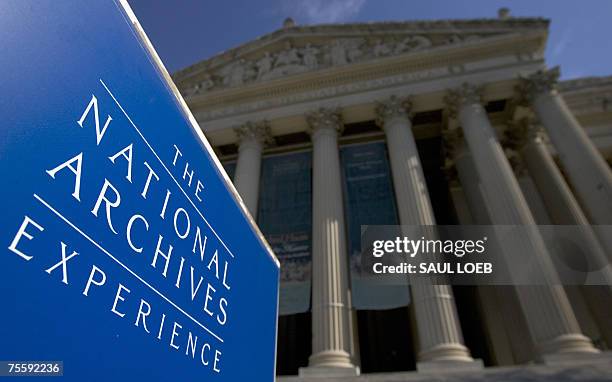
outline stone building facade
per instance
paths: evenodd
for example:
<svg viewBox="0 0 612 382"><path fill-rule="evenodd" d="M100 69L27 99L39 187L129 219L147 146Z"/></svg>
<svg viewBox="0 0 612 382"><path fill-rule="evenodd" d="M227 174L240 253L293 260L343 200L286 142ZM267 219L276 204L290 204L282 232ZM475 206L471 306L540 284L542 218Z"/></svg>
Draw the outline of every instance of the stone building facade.
<svg viewBox="0 0 612 382"><path fill-rule="evenodd" d="M283 375L318 376L356 376L360 373L477 370L483 367L521 365L535 362L547 366L577 360L588 362L604 359L612 342L612 296L610 288L563 286L516 287L474 286L453 287L420 281L410 286L408 298L389 305L366 296L357 304L357 282L350 267L355 224L433 225L437 224L576 225L612 225L612 78L587 78L559 82L559 68L548 68L544 58L550 21L539 18L515 18L502 11L497 19L419 21L300 26L288 19L282 28L175 73L173 78L226 168L245 203L274 247L296 256L279 257L288 270L286 282L298 280L287 293L302 294L303 302L279 318L278 373ZM369 194L351 186L349 175L353 164L366 173L373 164L380 165L376 189ZM612 239L590 232L588 237L596 252L612 260ZM546 256L547 248L537 232L521 240L521 249ZM367 154L375 158L365 164L358 158ZM286 228L299 220L301 226L292 231ZM280 195L292 195L281 207ZM367 194L378 203L371 207ZM296 261L299 252L306 260Z"/></svg>

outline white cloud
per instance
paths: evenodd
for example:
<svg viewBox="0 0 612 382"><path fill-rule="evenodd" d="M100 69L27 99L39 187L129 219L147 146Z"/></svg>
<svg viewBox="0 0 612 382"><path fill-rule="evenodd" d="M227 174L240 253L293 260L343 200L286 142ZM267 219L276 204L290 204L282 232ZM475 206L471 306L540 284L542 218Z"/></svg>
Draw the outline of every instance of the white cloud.
<svg viewBox="0 0 612 382"><path fill-rule="evenodd" d="M346 21L357 15L367 0L284 0L283 5L284 11L288 13L287 16L292 17L298 21L302 20L310 24L330 23Z"/></svg>
<svg viewBox="0 0 612 382"><path fill-rule="evenodd" d="M565 30L563 34L557 42L553 47L552 52L551 51L552 58L555 58L559 56L563 53L570 42L571 42L573 34L572 35L572 30L568 28L568 29Z"/></svg>

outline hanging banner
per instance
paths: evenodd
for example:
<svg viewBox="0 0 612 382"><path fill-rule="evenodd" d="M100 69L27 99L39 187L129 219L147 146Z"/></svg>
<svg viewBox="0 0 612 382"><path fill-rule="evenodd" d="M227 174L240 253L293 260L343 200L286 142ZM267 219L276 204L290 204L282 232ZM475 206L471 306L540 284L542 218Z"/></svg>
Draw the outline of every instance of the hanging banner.
<svg viewBox="0 0 612 382"><path fill-rule="evenodd" d="M265 157L262 164L258 218L258 224L281 264L281 268L279 300L279 314L284 315L306 312L310 307L311 271L312 194L311 187L311 166L312 156L310 152L303 152Z"/></svg>
<svg viewBox="0 0 612 382"><path fill-rule="evenodd" d="M345 194L345 212L347 216L347 233L353 305L354 309L373 310L390 309L408 305L410 300L408 283L403 284L373 275L362 270L361 239L362 233L362 226L371 225L394 225L398 224L390 167L387 158L386 148L383 142L370 143L345 146L341 148L341 158L346 189Z"/></svg>
<svg viewBox="0 0 612 382"><path fill-rule="evenodd" d="M230 162L226 162L222 164L228 176L228 178L233 180L235 174L236 166L236 162L234 161Z"/></svg>
<svg viewBox="0 0 612 382"><path fill-rule="evenodd" d="M7 0L0 3L0 82L3 95L0 104L0 175L3 181L0 190L0 294L2 301L0 327L0 376L62 376L61 381L217 381L274 380L279 266L269 246L246 211L217 158L127 4L120 1L68 1Z"/></svg>

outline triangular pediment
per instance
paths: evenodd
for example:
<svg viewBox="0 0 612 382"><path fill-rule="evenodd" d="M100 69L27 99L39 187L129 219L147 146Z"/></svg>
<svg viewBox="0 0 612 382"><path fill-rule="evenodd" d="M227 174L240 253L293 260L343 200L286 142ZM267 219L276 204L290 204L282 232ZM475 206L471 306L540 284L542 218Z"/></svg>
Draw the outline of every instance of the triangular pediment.
<svg viewBox="0 0 612 382"><path fill-rule="evenodd" d="M501 19L424 21L406 22L389 22L308 26L293 26L284 28L222 53L176 73L174 79L185 96L195 96L218 90L264 82L299 74L404 55L412 54L442 47L472 44L505 35L536 31L547 31L549 21L537 18L511 18Z"/></svg>

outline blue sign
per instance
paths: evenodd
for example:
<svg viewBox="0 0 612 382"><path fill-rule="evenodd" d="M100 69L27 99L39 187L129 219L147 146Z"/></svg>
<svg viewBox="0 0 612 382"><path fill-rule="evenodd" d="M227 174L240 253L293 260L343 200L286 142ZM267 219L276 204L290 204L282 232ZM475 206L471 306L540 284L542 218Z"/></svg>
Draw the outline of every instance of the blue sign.
<svg viewBox="0 0 612 382"><path fill-rule="evenodd" d="M275 346L279 271L278 262L250 218L211 149L125 3L109 1L34 1L14 0L0 4L0 90L0 171L2 179L0 233L0 295L3 303L0 318L0 361L22 361L14 370L32 370L25 361L60 363L65 381L217 381L273 380L275 371Z"/></svg>

